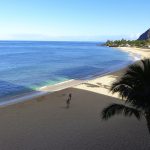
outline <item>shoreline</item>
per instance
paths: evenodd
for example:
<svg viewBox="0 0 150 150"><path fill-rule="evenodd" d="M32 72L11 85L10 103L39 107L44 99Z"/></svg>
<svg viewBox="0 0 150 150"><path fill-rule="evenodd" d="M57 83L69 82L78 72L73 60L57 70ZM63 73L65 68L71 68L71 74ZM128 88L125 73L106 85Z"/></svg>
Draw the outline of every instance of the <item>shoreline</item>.
<svg viewBox="0 0 150 150"><path fill-rule="evenodd" d="M125 69L126 68L125 64L124 66L117 68L113 70L104 72L98 75L94 75L90 77L83 79L80 80L74 79L69 80L52 85L50 85L44 86L39 88L39 90L25 93L12 96L4 98L4 101L0 102L0 108L6 107L11 105L27 101L29 101L29 100L44 96L49 95L47 94L52 94L52 93L67 89L68 88L76 87L81 85L84 84L88 83L90 81L104 77L110 74L113 74L120 71Z"/></svg>
<svg viewBox="0 0 150 150"><path fill-rule="evenodd" d="M115 47L118 49L124 52L126 52L130 54L131 56L138 55L142 58L140 59L149 58L150 58L150 49L141 48L131 47Z"/></svg>
<svg viewBox="0 0 150 150"><path fill-rule="evenodd" d="M21 94L16 95L4 98L4 101L0 102L0 107L5 107L10 105L15 104L26 101L36 98L44 96L57 91L61 91L61 90L73 87L79 88L87 90L87 88L81 86L84 84L86 84L95 80L99 80L101 78L105 80L110 77L109 76L109 75L122 70L127 67L128 64L124 64L124 65L117 67L114 69L108 70L100 74L90 76L90 77L83 79L72 79L62 82L58 83L54 85L50 85L44 86L39 88L39 90L27 93ZM150 52L149 55L145 54L148 51L144 52L142 52L141 53L141 49L136 48L136 50L132 48L124 47L118 47L117 49L127 53L131 56L129 57L133 57L134 62L143 58L145 58L145 56L150 57ZM107 93L109 91L105 91L104 93L102 91L102 95L103 94L107 95L112 96ZM106 79L105 78L106 75ZM143 51L143 48L142 50Z"/></svg>

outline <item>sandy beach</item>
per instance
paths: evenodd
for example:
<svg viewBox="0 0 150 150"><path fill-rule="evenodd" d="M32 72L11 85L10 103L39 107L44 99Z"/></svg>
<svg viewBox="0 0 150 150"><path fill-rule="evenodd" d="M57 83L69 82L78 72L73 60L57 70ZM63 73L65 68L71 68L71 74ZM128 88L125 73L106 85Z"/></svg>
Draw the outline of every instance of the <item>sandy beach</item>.
<svg viewBox="0 0 150 150"><path fill-rule="evenodd" d="M138 55L143 59L144 58L150 58L150 49L139 48L133 47L120 47L117 49L124 51L124 52L128 52L131 56Z"/></svg>
<svg viewBox="0 0 150 150"><path fill-rule="evenodd" d="M133 117L129 118L125 118L122 116L116 116L110 120L106 121L101 120L100 116L100 112L109 104L113 102L122 103L117 94L113 96L109 91L111 84L121 76L124 70L124 69L108 74L107 75L90 80L84 81L80 84L67 87L61 87L58 92L56 89L54 93L46 93L43 95L30 99L27 101L22 102L5 107L0 108L0 149L3 150L128 150L132 149L139 150L146 150L150 149L150 135L149 135L145 120L138 121ZM127 48L118 48L131 54L137 54L144 58L150 57L150 50L145 49ZM69 109L66 106L66 101L70 92L72 94L72 98Z"/></svg>

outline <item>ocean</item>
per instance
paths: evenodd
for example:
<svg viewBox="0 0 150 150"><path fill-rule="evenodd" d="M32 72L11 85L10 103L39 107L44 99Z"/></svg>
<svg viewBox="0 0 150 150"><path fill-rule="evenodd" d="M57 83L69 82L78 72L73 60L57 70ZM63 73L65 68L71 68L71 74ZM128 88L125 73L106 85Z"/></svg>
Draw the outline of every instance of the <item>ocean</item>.
<svg viewBox="0 0 150 150"><path fill-rule="evenodd" d="M118 50L114 48L110 48L98 45L101 43L95 42L48 42L41 41L43 42L27 41L0 41L0 101L3 101L3 98L8 97L6 96L16 95L20 93L24 93L38 90L40 88L47 85L52 85L73 79L84 79L89 78L93 76L100 75L124 66L133 62L133 58L128 54Z"/></svg>

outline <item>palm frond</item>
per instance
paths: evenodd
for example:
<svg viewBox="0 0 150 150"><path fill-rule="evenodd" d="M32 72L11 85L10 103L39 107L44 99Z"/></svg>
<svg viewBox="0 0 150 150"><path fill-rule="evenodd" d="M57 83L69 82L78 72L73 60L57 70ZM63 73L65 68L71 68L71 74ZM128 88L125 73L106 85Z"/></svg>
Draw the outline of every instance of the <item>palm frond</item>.
<svg viewBox="0 0 150 150"><path fill-rule="evenodd" d="M141 111L134 108L129 107L121 104L114 104L116 103L112 104L105 108L103 110L101 113L101 117L103 120L107 120L111 118L111 117L115 115L122 114L125 116L132 117L130 116L135 116L139 121L142 115L142 112Z"/></svg>
<svg viewBox="0 0 150 150"><path fill-rule="evenodd" d="M143 77L141 76L144 72L142 65L140 63L136 63L131 65L130 65L127 70L125 74L126 75L133 77Z"/></svg>
<svg viewBox="0 0 150 150"><path fill-rule="evenodd" d="M127 69L125 73L120 79L120 80L115 81L111 86L110 91L113 93L118 93L121 98L127 100L127 102L135 108L147 109L148 106L150 109L150 59L144 59L134 64L130 65Z"/></svg>
<svg viewBox="0 0 150 150"><path fill-rule="evenodd" d="M128 98L128 97L132 90L132 85L129 85L131 84L127 82L129 81L123 80L119 80L121 81L114 82L111 87L110 90L113 94L116 93L118 93L120 97L122 97L123 100L125 97L125 99Z"/></svg>

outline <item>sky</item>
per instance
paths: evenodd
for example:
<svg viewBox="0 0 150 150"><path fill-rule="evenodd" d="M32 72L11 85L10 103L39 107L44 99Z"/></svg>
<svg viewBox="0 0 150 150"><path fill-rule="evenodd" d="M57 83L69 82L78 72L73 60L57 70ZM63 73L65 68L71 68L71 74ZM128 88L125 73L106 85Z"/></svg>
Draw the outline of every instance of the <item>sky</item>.
<svg viewBox="0 0 150 150"><path fill-rule="evenodd" d="M64 41L104 41L109 39L112 40L124 38L127 39L136 39L139 35L145 31L150 28L150 0L0 0L0 40L51 40L55 41L59 40Z"/></svg>

